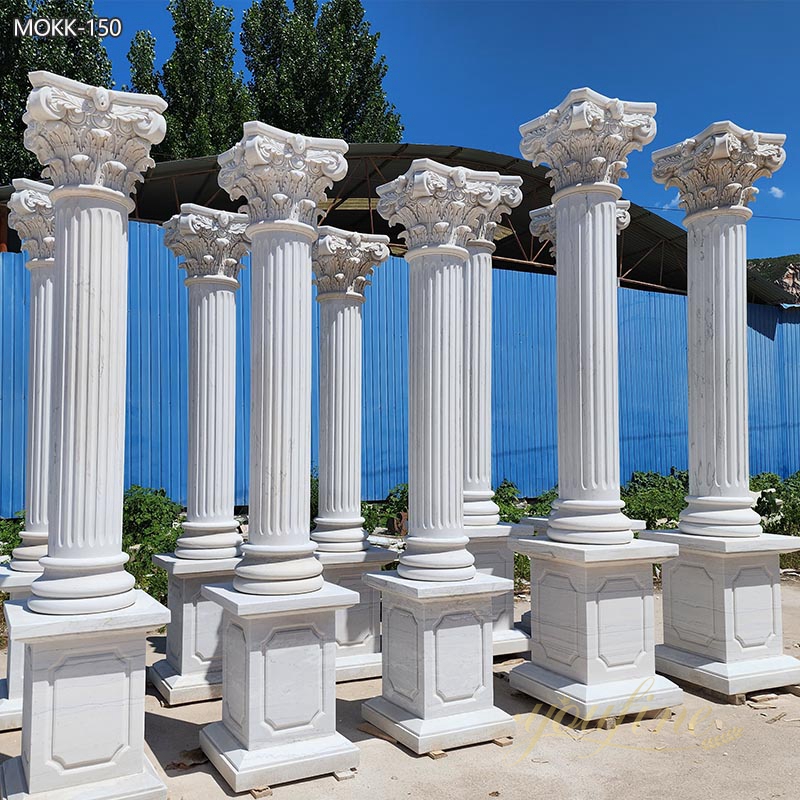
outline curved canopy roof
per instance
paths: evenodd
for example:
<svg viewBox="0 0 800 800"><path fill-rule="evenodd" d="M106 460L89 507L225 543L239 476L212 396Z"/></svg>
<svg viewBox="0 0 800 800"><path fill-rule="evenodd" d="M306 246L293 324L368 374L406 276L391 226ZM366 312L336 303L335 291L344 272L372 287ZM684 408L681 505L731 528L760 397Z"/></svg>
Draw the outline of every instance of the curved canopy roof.
<svg viewBox="0 0 800 800"><path fill-rule="evenodd" d="M347 157L349 168L347 176L330 190L323 223L350 230L388 234L392 240L392 251L399 255L406 248L398 238L400 228L392 228L378 215L376 187L404 173L414 158L430 158L445 164L521 176L523 201L496 229L494 264L497 268L548 273L554 273L554 263L548 247L530 234L529 211L550 204L552 192L543 167L534 167L523 159L477 149L441 145L369 143L351 145ZM620 235L618 242L620 286L679 293L686 293L686 231L667 220L631 202L631 224ZM159 163L148 172L135 197L136 206L130 218L142 221L161 223L177 212L182 203L193 203L220 209L234 210L238 207L217 184L217 157L211 156L185 160ZM763 288L751 281L749 287L750 299L770 303L776 299L764 295ZM5 204L12 191L11 186L0 189L0 204ZM9 231L9 245L13 250L19 243Z"/></svg>

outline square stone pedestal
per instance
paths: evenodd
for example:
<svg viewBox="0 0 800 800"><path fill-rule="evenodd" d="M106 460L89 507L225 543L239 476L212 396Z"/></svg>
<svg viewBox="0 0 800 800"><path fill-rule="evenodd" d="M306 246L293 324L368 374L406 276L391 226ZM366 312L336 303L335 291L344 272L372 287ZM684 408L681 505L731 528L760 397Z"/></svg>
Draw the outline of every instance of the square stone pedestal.
<svg viewBox="0 0 800 800"><path fill-rule="evenodd" d="M466 582L427 582L402 579L394 572L365 574L364 581L381 592L383 609L383 667L382 696L362 703L362 717L418 754L488 741L515 733L514 719L493 705L492 636L492 597L510 590L509 581L481 574Z"/></svg>
<svg viewBox="0 0 800 800"><path fill-rule="evenodd" d="M750 538L728 538L684 534L677 531L646 531L641 537L654 542L677 544L680 548L679 558L663 567L664 644L656 648L656 670L677 679L726 695L750 692L800 683L800 661L783 653L779 554L800 549L800 539L790 536L764 534Z"/></svg>
<svg viewBox="0 0 800 800"><path fill-rule="evenodd" d="M22 755L0 765L0 795L6 800L167 800L167 789L144 754L145 635L169 621L169 611L142 591L137 591L134 605L108 613L57 616L33 613L20 601L5 603L6 620L13 637L26 646L26 669L23 704Z"/></svg>
<svg viewBox="0 0 800 800"><path fill-rule="evenodd" d="M506 579L511 581L511 586L507 591L493 597L492 602L493 630L493 652L495 656L528 652L529 646L529 635L514 624L514 552L512 548L515 526L506 522L493 526L482 527L474 526L465 526L464 530L469 539L468 549L474 557L476 569L483 574Z"/></svg>
<svg viewBox="0 0 800 800"><path fill-rule="evenodd" d="M636 540L625 545L587 545L559 543L544 536L517 540L516 548L531 558L531 662L518 666L510 672L510 686L585 721L663 708L682 703L682 692L675 684L654 672L654 609L652 564L677 556L679 548L672 544Z"/></svg>
<svg viewBox="0 0 800 800"><path fill-rule="evenodd" d="M222 608L216 603L204 598L201 591L204 584L226 582L232 579L239 558L211 560L176 558L173 553L153 556L153 564L167 571L169 578L168 601L171 617L166 636L166 657L149 667L148 676L150 681L170 706L214 699L222 696L222 659L221 640Z"/></svg>
<svg viewBox="0 0 800 800"><path fill-rule="evenodd" d="M233 790L239 792L351 769L359 764L359 749L336 731L335 667L336 663L335 617L337 611L358 603L357 593L326 582L319 591L300 595L247 595L234 590L232 585L203 587L203 595L223 608L223 696L222 721L207 726L200 731L200 746Z"/></svg>
<svg viewBox="0 0 800 800"><path fill-rule="evenodd" d="M385 548L370 546L367 550L356 552L316 552L317 557L323 565L325 581L358 592L360 601L352 607L339 609L336 613L336 678L337 682L379 677L382 669L381 639L380 595L377 590L363 582L364 573L377 570L398 558L398 554Z"/></svg>
<svg viewBox="0 0 800 800"><path fill-rule="evenodd" d="M6 679L0 680L0 731L19 729L22 723L23 678L24 668L24 644L15 640L9 632L8 638ZM14 571L5 563L0 568L0 591L7 593L11 601L25 601L30 595L30 585L42 573Z"/></svg>

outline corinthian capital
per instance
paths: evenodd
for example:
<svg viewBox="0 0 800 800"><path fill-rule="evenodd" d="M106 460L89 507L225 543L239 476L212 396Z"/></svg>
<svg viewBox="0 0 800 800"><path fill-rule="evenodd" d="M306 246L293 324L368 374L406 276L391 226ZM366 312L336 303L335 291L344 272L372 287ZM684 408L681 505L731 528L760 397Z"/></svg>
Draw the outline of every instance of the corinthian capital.
<svg viewBox="0 0 800 800"><path fill-rule="evenodd" d="M333 183L345 177L348 165L344 155L349 147L343 140L308 137L287 132L261 122L251 121L243 125L243 140L218 157L220 168L218 180L220 186L227 191L234 201L243 196L247 202L246 209L252 222L295 221L311 225L316 223L321 212L319 207Z"/></svg>
<svg viewBox="0 0 800 800"><path fill-rule="evenodd" d="M490 200L482 202L475 207L475 212L471 216L472 238L479 241L493 242L496 228L504 214L509 214L513 208L517 207L522 201L522 193L520 189L522 178L518 176L500 176L497 185L497 191Z"/></svg>
<svg viewBox="0 0 800 800"><path fill-rule="evenodd" d="M654 138L656 131L655 115L657 106L653 103L637 103L608 98L588 88L573 89L558 107L519 127L523 137L520 146L521 154L536 165L548 164L551 168L546 175L556 191L580 184L605 183L615 184L626 177L627 157L633 150L640 150Z"/></svg>
<svg viewBox="0 0 800 800"><path fill-rule="evenodd" d="M743 129L729 121L720 121L712 124L701 133L680 143L653 153L653 176L655 181L665 184L665 188L676 188L680 195L680 204L688 214L709 209L749 205L759 191L752 184L761 177L769 177L781 167L785 159L785 152L782 146L786 137L782 134L759 133Z"/></svg>
<svg viewBox="0 0 800 800"><path fill-rule="evenodd" d="M493 235L495 222L503 212L503 192L507 201L515 199L514 194L519 192L514 178L501 192L501 176L495 172L480 172L460 167L450 167L428 159L416 159L411 164L407 172L394 180L377 188L379 199L377 212L392 225L402 225L406 230L399 235L406 241L409 249L446 245L463 247L478 234Z"/></svg>
<svg viewBox="0 0 800 800"><path fill-rule="evenodd" d="M531 234L541 242L549 242L552 255L556 256L556 237L555 214L554 208L551 204L534 210L529 213L530 221L529 227Z"/></svg>
<svg viewBox="0 0 800 800"><path fill-rule="evenodd" d="M23 248L28 252L29 257L28 266L53 265L55 245L54 228L54 212L50 197L50 193L53 187L47 184L26 179L14 179L13 184L15 190L8 202L9 213L8 224L19 233Z"/></svg>
<svg viewBox="0 0 800 800"><path fill-rule="evenodd" d="M174 216L163 224L165 245L176 255L185 258L180 267L186 270L188 277L215 276L219 275L235 279L241 267L241 259L248 251L250 242L246 232L248 221L247 215L219 211L193 204L182 204L180 214Z"/></svg>
<svg viewBox="0 0 800 800"><path fill-rule="evenodd" d="M155 165L149 154L151 146L162 141L167 130L162 112L168 107L164 99L154 96L115 91L87 85L46 71L29 72L29 79L34 88L29 96L23 120L27 126L24 137L25 147L34 153L44 167L43 176L52 180L54 187L85 185L103 186L129 196L148 168Z"/></svg>
<svg viewBox="0 0 800 800"><path fill-rule="evenodd" d="M328 295L349 295L363 298L364 288L370 284L369 276L373 274L373 268L386 260L389 256L389 237L382 235L356 233L329 226L319 226L319 237L314 245L313 258L313 268L316 278L314 282L318 289L318 299Z"/></svg>

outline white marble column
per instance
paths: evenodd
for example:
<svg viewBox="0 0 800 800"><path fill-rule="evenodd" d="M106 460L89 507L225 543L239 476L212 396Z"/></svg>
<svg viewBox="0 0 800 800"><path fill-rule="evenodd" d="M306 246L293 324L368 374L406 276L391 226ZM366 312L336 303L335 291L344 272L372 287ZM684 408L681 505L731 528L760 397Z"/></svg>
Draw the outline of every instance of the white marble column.
<svg viewBox="0 0 800 800"><path fill-rule="evenodd" d="M0 566L0 591L7 592L11 600L25 600L30 594L30 584L42 571L38 560L47 553L47 503L51 404L50 399L52 356L54 245L54 215L50 197L51 185L24 179L15 179L14 184L15 191L9 201L9 225L19 233L23 249L29 254L26 266L30 273L30 290L26 462L25 529L21 532L22 544L13 551L11 563ZM22 712L24 645L10 638L8 646L6 680L0 684L0 731L21 727Z"/></svg>
<svg viewBox="0 0 800 800"><path fill-rule="evenodd" d="M241 259L248 252L247 217L184 203L180 212L165 223L165 245L184 260L179 265L185 270L189 299L189 391L187 517L174 554L158 554L152 561L169 573L169 603L172 619L167 629L167 657L151 666L148 673L151 681L170 705L220 697L222 689L221 607L201 597L202 584L232 580L242 540L234 514L236 397L236 296Z"/></svg>
<svg viewBox="0 0 800 800"><path fill-rule="evenodd" d="M746 281L747 277L746 224L752 214L747 205L756 195L755 180L770 176L784 164L783 135L751 132L726 121L714 123L696 137L653 153L655 180L679 191L688 233L688 290L687 294L689 405L689 492L686 509L680 515L678 532L647 532L646 538L680 545L680 557L664 571L665 643L656 653L658 669L666 673L729 695L800 681L800 661L783 655L780 615L779 554L800 548L790 537L764 535L749 486Z"/></svg>
<svg viewBox="0 0 800 800"><path fill-rule="evenodd" d="M235 792L356 767L359 749L335 731L335 614L358 603L358 593L323 581L321 562L313 556L317 546L310 538L311 320L312 243L316 240L319 207L332 183L345 177L347 144L341 140L304 137L258 122L246 122L243 139L220 157L219 184L236 200L244 196L250 223L246 231L251 240L251 400L249 538L232 584L222 587L205 586L202 594L223 609L223 721L206 726L200 733L201 747Z"/></svg>
<svg viewBox="0 0 800 800"><path fill-rule="evenodd" d="M653 596L652 563L677 555L677 547L633 540L634 525L623 513L620 493L617 313L617 233L629 221L627 201L621 201L618 181L626 176L627 156L655 138L655 104L626 102L608 98L589 89L576 89L556 108L520 127L522 154L536 165L547 163L554 192L552 208L532 213L532 232L543 239L557 238L556 267L558 436L559 496L547 521L546 536L517 540L515 549L531 557L531 662L511 671L512 686L587 720L661 708L681 701L681 692L673 683L654 674Z"/></svg>
<svg viewBox="0 0 800 800"><path fill-rule="evenodd" d="M495 249L493 241L497 223L522 201L521 180L518 176L502 176L492 202L482 208L471 224L473 238L467 242L468 257L464 267L464 388L463 413L464 435L464 529L469 539L468 548L475 560L475 568L482 573L514 580L514 554L510 544L515 526L500 522L499 509L493 499L492 468L492 255ZM495 656L528 651L528 636L514 626L514 594L511 590L493 599L493 646Z"/></svg>
<svg viewBox="0 0 800 800"><path fill-rule="evenodd" d="M317 543L317 556L323 565L325 580L358 591L360 598L358 605L337 612L336 627L337 653L337 681L380 676L381 670L380 600L378 592L362 582L363 574L394 560L396 554L383 548L369 545L361 514L362 400L362 307L372 271L389 257L388 237L355 233L321 225L313 253L313 267L320 311L319 352L319 510L311 536Z"/></svg>
<svg viewBox="0 0 800 800"><path fill-rule="evenodd" d="M468 256L467 246L477 219L498 209L501 175L446 166L427 159L416 159L404 175L378 188L378 212L393 225L403 225L409 266L409 533L397 573L384 572L367 575L364 582L381 591L383 608L383 696L362 704L362 716L417 753L485 741L513 732L513 720L494 706L491 678L492 641L492 598L512 589L509 580L476 572L464 526L463 371L464 345L464 266Z"/></svg>
<svg viewBox="0 0 800 800"><path fill-rule="evenodd" d="M10 602L4 608L11 636L26 645L21 757L3 762L1 780L6 797L63 797L90 796L112 800L131 797L166 798L166 789L144 754L144 701L145 635L169 621L169 611L134 586L134 578L123 569L128 557L121 551L127 319L127 216L134 206L130 196L145 170L153 165L149 148L163 139L165 102L157 97L110 91L45 72L29 73L33 88L27 104L25 146L36 154L53 186L55 246L51 442L48 501L48 553L39 560L45 571L32 584L28 603Z"/></svg>

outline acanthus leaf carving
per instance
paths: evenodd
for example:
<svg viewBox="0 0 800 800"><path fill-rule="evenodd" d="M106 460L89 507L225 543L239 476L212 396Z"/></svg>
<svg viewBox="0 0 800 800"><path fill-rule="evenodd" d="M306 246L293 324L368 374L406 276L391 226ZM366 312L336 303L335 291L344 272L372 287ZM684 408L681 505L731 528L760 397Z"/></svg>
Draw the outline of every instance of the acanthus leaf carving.
<svg viewBox="0 0 800 800"><path fill-rule="evenodd" d="M55 247L54 224L54 211L50 197L50 193L53 187L47 184L27 179L14 179L13 184L15 190L8 202L9 213L8 222L9 226L17 231L20 237L23 249L27 250L29 258L28 267L46 263L53 264Z"/></svg>
<svg viewBox="0 0 800 800"><path fill-rule="evenodd" d="M244 124L242 140L217 158L220 168L218 183L235 200L244 197L247 205L240 210L247 212L251 222L294 221L314 226L322 212L320 206L326 198L326 192L334 183L346 177L348 166L345 156L349 146L343 140L308 137L287 132L264 123L253 121Z"/></svg>
<svg viewBox="0 0 800 800"><path fill-rule="evenodd" d="M552 255L556 257L556 233L554 208L551 204L534 210L529 213L530 221L529 227L531 234L541 242L549 242L549 248Z"/></svg>
<svg viewBox="0 0 800 800"><path fill-rule="evenodd" d="M44 167L43 176L50 179L55 187L86 185L102 186L129 196L147 169L155 165L150 156L150 147L162 141L166 132L166 124L162 112L168 107L164 100L155 96L116 91L88 85L45 71L38 71L28 74L33 87L23 119L27 126L24 136L25 147L35 154Z"/></svg>
<svg viewBox="0 0 800 800"><path fill-rule="evenodd" d="M405 174L377 188L379 199L377 212L392 225L402 225L405 230L398 236L404 239L409 249L447 245L465 247L470 239L493 236L496 223L502 214L521 201L518 178L501 177L497 172L480 172L461 167L450 167L428 159L415 159Z"/></svg>
<svg viewBox="0 0 800 800"><path fill-rule="evenodd" d="M559 106L520 127L522 138L520 149L523 156L536 165L545 164L550 166L547 176L556 191L580 184L605 183L616 184L626 176L627 157L633 150L639 150L652 141L656 133L655 103L634 103L606 97L588 88L573 89Z"/></svg>
<svg viewBox="0 0 800 800"><path fill-rule="evenodd" d="M176 255L184 258L180 265L190 277L197 277L219 275L236 279L242 266L241 260L249 250L250 241L246 231L249 220L246 215L220 211L193 204L182 204L180 214L174 216L163 224L165 245Z"/></svg>
<svg viewBox="0 0 800 800"><path fill-rule="evenodd" d="M656 182L664 184L666 189L675 188L680 194L679 204L689 214L716 208L745 207L757 196L758 190L753 184L761 177L769 177L781 167L785 159L784 143L786 135L761 133L743 129L728 120L714 123L696 136L653 153L653 177Z"/></svg>
<svg viewBox="0 0 800 800"><path fill-rule="evenodd" d="M319 236L314 246L313 255L313 269L319 298L328 295L346 295L362 297L376 266L384 262L389 256L389 238L383 235L365 234L343 230L329 226L320 226L318 230Z"/></svg>

